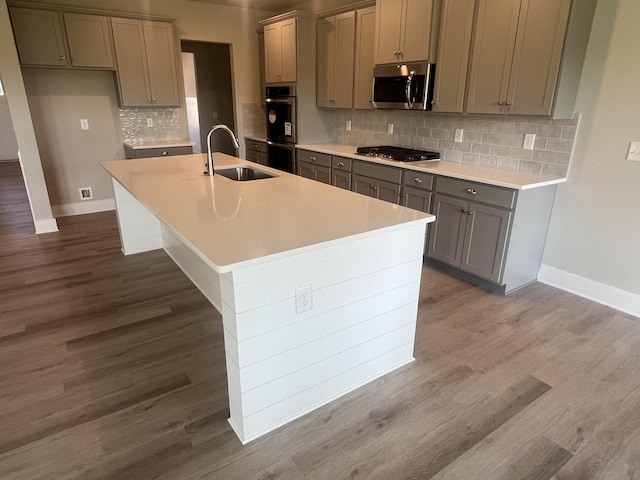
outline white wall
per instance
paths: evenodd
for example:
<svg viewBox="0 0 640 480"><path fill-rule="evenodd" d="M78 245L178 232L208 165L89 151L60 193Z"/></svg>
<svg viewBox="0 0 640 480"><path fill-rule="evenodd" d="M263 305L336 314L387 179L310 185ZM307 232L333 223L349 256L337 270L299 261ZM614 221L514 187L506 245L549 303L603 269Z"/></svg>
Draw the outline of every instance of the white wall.
<svg viewBox="0 0 640 480"><path fill-rule="evenodd" d="M18 156L18 146L14 131L6 96L7 95L0 95L0 161L9 160L17 160Z"/></svg>
<svg viewBox="0 0 640 480"><path fill-rule="evenodd" d="M640 63L638 59L640 4L639 0L599 0L577 103L577 110L583 114L576 141L568 182L559 187L544 256L540 279L617 307L640 316L640 249L640 221L637 211L640 204L640 163L625 160L630 140L640 141Z"/></svg>

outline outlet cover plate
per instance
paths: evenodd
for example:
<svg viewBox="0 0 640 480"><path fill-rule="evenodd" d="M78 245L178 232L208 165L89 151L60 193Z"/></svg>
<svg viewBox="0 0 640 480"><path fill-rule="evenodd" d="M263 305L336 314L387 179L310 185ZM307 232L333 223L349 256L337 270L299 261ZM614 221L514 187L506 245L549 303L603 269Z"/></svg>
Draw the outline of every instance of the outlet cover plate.
<svg viewBox="0 0 640 480"><path fill-rule="evenodd" d="M463 138L464 130L462 129L455 129L455 134L454 138L455 142L459 142L457 143L463 142Z"/></svg>
<svg viewBox="0 0 640 480"><path fill-rule="evenodd" d="M297 288L295 292L296 296L296 313L301 313L312 309L312 285L310 284Z"/></svg>
<svg viewBox="0 0 640 480"><path fill-rule="evenodd" d="M387 133L389 134L393 134L394 130L394 128L393 123L389 123L388 126L388 128Z"/></svg>
<svg viewBox="0 0 640 480"><path fill-rule="evenodd" d="M81 119L80 121L81 129L84 130L88 130L89 128L88 119Z"/></svg>
<svg viewBox="0 0 640 480"><path fill-rule="evenodd" d="M634 161L640 161L640 142L635 142L631 141L630 144L627 156L627 160Z"/></svg>
<svg viewBox="0 0 640 480"><path fill-rule="evenodd" d="M523 149L532 150L533 150L536 136L535 134L525 134L523 145Z"/></svg>

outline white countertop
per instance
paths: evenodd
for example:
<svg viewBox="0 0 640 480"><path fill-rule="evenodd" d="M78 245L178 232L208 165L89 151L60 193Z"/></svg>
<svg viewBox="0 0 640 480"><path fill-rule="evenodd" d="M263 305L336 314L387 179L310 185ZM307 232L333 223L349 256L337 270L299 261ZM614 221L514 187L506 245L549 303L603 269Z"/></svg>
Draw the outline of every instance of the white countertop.
<svg viewBox="0 0 640 480"><path fill-rule="evenodd" d="M254 135L245 135L244 138L249 140L262 142L266 142L266 135L258 135L252 134Z"/></svg>
<svg viewBox="0 0 640 480"><path fill-rule="evenodd" d="M295 147L345 157L406 169L446 176L498 186L521 190L534 188L566 182L566 177L560 177L520 172L487 167L477 165L445 161L425 162L401 162L355 154L357 147L339 144L299 144Z"/></svg>
<svg viewBox="0 0 640 480"><path fill-rule="evenodd" d="M435 216L351 192L220 153L214 153L214 166L246 164L279 175L275 178L243 182L232 181L220 175L206 176L202 173L207 157L203 154L138 159L134 162L123 160L106 161L101 164L116 180L163 222L171 227L210 261L218 272L229 272L246 262L299 249L308 248L326 242L338 242L344 238L413 223L428 223L435 220Z"/></svg>
<svg viewBox="0 0 640 480"><path fill-rule="evenodd" d="M196 144L191 141L183 139L166 139L165 140L135 141L125 142L124 145L129 147L135 150L136 149L163 148L176 147L192 146Z"/></svg>

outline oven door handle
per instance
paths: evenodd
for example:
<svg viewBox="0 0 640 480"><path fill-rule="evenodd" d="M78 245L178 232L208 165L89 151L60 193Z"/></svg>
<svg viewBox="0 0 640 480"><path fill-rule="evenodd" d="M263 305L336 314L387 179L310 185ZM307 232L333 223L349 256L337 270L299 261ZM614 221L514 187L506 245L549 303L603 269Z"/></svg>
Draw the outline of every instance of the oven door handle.
<svg viewBox="0 0 640 480"><path fill-rule="evenodd" d="M410 109L413 108L414 101L415 99L411 100L411 86L415 73L416 72L412 70L409 74L407 78L406 89L406 97L407 103Z"/></svg>
<svg viewBox="0 0 640 480"><path fill-rule="evenodd" d="M288 144L284 143L274 142L270 140L266 140L266 144L271 146L275 146L284 148L292 150L296 149L295 148L295 144Z"/></svg>

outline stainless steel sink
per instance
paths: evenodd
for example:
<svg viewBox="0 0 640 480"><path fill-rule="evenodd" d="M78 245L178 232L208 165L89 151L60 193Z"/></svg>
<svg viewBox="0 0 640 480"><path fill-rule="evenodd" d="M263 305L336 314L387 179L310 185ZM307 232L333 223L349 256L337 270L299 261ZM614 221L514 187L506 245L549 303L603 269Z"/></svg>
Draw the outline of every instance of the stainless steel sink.
<svg viewBox="0 0 640 480"><path fill-rule="evenodd" d="M213 168L215 173L235 181L247 181L278 177L276 175L260 170L254 168L247 165L241 165L237 166L217 168Z"/></svg>

